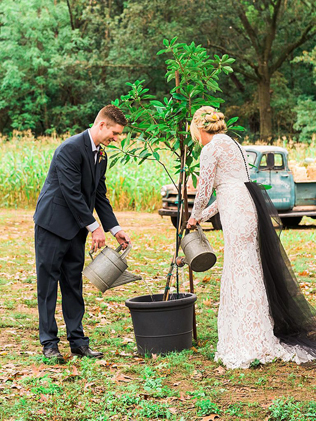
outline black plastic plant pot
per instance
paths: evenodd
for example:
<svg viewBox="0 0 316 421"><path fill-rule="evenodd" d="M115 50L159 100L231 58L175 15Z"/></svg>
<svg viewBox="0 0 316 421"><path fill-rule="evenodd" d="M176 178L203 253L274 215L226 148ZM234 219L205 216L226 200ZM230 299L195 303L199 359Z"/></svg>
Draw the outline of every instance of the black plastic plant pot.
<svg viewBox="0 0 316 421"><path fill-rule="evenodd" d="M163 301L163 294L158 294L141 296L129 299L125 303L130 310L138 351L141 355L150 354L165 354L169 352L192 348L193 313L194 305L197 298L195 294L189 293L181 293L177 299L176 294L170 296L169 301Z"/></svg>

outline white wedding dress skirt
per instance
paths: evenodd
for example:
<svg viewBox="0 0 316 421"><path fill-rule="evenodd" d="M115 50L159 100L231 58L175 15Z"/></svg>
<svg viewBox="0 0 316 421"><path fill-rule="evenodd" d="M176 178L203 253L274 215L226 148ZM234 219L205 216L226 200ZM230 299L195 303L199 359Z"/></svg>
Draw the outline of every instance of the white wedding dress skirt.
<svg viewBox="0 0 316 421"><path fill-rule="evenodd" d="M288 361L292 360L298 363L310 361L314 358L299 346L290 346L280 342L273 332L273 321L270 316L268 300L264 282L258 242L257 213L255 206L245 183L248 179L244 161L239 149L233 140L226 135L220 134L213 137L212 141L203 148L201 155L201 162L199 188L196 198L192 216L198 220L207 220L218 211L220 212L225 244L224 251L224 264L221 280L220 303L218 317L218 342L215 360L220 361L228 368L247 368L254 360L258 360L262 363L270 362L276 358ZM206 209L206 207L214 187L216 191L216 202Z"/></svg>

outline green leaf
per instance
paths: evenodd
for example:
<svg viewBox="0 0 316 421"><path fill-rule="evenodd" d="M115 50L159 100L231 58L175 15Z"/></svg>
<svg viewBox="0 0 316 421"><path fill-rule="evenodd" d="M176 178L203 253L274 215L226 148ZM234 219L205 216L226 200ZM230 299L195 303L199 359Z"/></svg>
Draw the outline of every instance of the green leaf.
<svg viewBox="0 0 316 421"><path fill-rule="evenodd" d="M173 98L179 100L184 101L188 101L187 97L186 97L183 95L179 93L174 93L173 96Z"/></svg>
<svg viewBox="0 0 316 421"><path fill-rule="evenodd" d="M170 46L173 46L177 40L179 38L177 36L173 38L170 43Z"/></svg>
<svg viewBox="0 0 316 421"><path fill-rule="evenodd" d="M156 100L152 100L151 102L150 100L150 104L156 107L165 107L165 105L161 102Z"/></svg>
<svg viewBox="0 0 316 421"><path fill-rule="evenodd" d="M238 121L239 117L234 117L230 119L229 119L226 124L228 125L226 126L229 126L237 121Z"/></svg>
<svg viewBox="0 0 316 421"><path fill-rule="evenodd" d="M154 158L158 161L160 161L160 156L158 152L153 152L153 154Z"/></svg>
<svg viewBox="0 0 316 421"><path fill-rule="evenodd" d="M119 158L120 157L116 157L116 158L110 160L110 162L109 169L113 167L118 162Z"/></svg>
<svg viewBox="0 0 316 421"><path fill-rule="evenodd" d="M197 179L196 175L192 173L191 175L194 188L198 187L197 186Z"/></svg>
<svg viewBox="0 0 316 421"><path fill-rule="evenodd" d="M169 41L166 39L164 39L163 42L164 45L168 47L169 45Z"/></svg>
<svg viewBox="0 0 316 421"><path fill-rule="evenodd" d="M230 130L245 131L245 128L242 126L233 126L229 127Z"/></svg>
<svg viewBox="0 0 316 421"><path fill-rule="evenodd" d="M222 68L224 72L231 73L235 70L232 69L232 67L228 66L223 66Z"/></svg>

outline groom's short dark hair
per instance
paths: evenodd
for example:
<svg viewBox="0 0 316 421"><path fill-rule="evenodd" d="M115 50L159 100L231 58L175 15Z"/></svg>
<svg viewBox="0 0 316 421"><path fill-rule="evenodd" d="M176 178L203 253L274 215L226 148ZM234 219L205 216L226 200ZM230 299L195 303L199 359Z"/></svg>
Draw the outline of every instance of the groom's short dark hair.
<svg viewBox="0 0 316 421"><path fill-rule="evenodd" d="M97 123L102 120L106 120L108 123L117 124L124 126L125 126L129 123L128 122L122 111L117 107L114 105L110 104L102 108L99 112L94 122L95 123Z"/></svg>

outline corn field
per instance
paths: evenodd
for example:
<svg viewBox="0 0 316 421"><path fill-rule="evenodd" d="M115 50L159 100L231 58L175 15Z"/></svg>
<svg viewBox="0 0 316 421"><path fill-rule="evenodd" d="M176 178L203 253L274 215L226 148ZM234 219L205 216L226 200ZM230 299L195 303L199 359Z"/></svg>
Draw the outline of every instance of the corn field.
<svg viewBox="0 0 316 421"><path fill-rule="evenodd" d="M1 161L0 176L0 187L1 191L0 202L0 207L31 208L35 207L38 195L46 177L54 151L63 139L68 138L67 134L62 137L53 136L35 139L30 132L14 132L10 140L4 136L0 136L0 157ZM160 189L162 185L171 183L168 176L160 165L152 161L146 161L141 165L131 161L126 165L117 164L107 171L106 180L108 191L108 196L115 210L155 211L160 207L161 203ZM315 160L316 156L316 145L295 144L284 138L278 141L278 146L286 147L290 152L289 160L300 165L305 165L303 161L307 158ZM164 160L172 173L172 158L165 155Z"/></svg>
<svg viewBox="0 0 316 421"><path fill-rule="evenodd" d="M14 133L13 137L9 142L5 137L0 137L0 157L1 161L0 176L0 207L31 208L35 207L38 196L46 177L54 151L60 143L61 139L54 137L45 137L34 139L30 133ZM113 168L107 170L106 181L108 192L108 196L115 210L155 211L161 205L160 187L164 184L170 183L168 176L160 165L152 161L146 162L139 166L136 162L130 162L126 166L117 163Z"/></svg>

